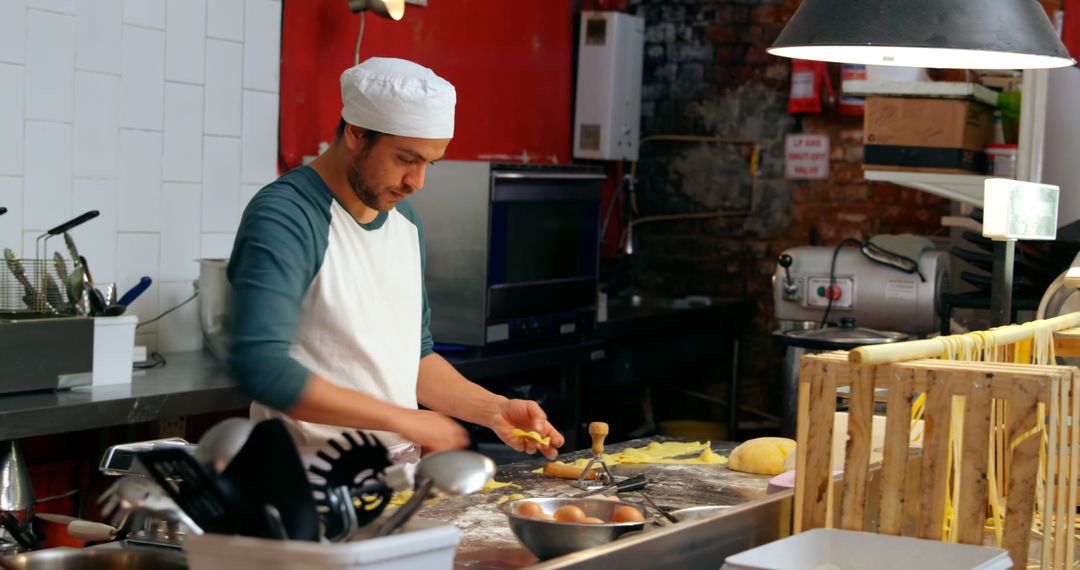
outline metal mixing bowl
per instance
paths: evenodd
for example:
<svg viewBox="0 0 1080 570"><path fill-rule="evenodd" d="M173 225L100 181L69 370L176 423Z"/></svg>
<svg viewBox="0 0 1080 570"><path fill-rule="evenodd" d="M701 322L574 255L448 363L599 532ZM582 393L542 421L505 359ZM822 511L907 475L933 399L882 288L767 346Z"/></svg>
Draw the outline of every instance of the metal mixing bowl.
<svg viewBox="0 0 1080 570"><path fill-rule="evenodd" d="M518 507L525 502L537 503L546 514L553 515L562 506L572 504L582 509L586 516L609 520L616 509L622 506L630 506L647 515L641 506L611 500L580 498L527 498L504 503L501 508L508 516L511 529L522 544L540 559L544 560L610 542L629 532L642 530L644 522L604 523L576 523L548 521L526 517L516 514Z"/></svg>
<svg viewBox="0 0 1080 570"><path fill-rule="evenodd" d="M86 548L82 549L62 548L54 548L3 558L0 562L0 568L20 570L115 570L119 569L136 570L179 570L187 568L184 556L176 551L136 549Z"/></svg>

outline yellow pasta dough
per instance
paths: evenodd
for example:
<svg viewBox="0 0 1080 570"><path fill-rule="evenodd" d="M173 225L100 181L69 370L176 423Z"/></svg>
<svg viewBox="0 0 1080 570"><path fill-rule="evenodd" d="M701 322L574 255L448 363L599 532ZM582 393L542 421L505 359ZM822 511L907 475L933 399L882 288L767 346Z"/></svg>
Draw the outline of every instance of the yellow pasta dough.
<svg viewBox="0 0 1080 570"><path fill-rule="evenodd" d="M514 428L512 432L515 437L532 440L545 446L550 446L550 437L541 437L539 433L535 431L526 431L516 428Z"/></svg>
<svg viewBox="0 0 1080 570"><path fill-rule="evenodd" d="M619 464L693 464L700 465L711 464L718 465L728 463L728 458L715 453L711 449L711 442L705 442L653 442L643 447L635 448L628 448L620 452L612 454L604 454L600 457L609 467ZM592 459L587 457L565 464L583 468ZM542 469L533 471L533 473L542 473ZM598 468L598 464L593 467Z"/></svg>
<svg viewBox="0 0 1080 570"><path fill-rule="evenodd" d="M728 468L737 471L756 474L771 475L777 475L785 471L784 461L787 457L796 447L796 441L787 438L771 437L763 437L749 440L736 447L731 454L728 464Z"/></svg>

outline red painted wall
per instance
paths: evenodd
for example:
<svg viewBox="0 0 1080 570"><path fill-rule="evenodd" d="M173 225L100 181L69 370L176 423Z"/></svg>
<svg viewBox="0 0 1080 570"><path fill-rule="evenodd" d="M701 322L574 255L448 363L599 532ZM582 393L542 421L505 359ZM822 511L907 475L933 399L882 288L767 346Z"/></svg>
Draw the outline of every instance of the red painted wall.
<svg viewBox="0 0 1080 570"><path fill-rule="evenodd" d="M396 22L368 13L360 54L361 60L374 56L401 57L425 65L455 85L458 95L455 135L446 158L507 160L489 155L529 155L530 161L563 162L570 161L573 92L572 71L574 14L571 0L429 0L429 7L407 6L403 20ZM279 166L283 171L301 164L303 155L316 155L319 142L331 140L341 112L339 73L352 65L360 17L348 10L346 0L286 0L284 4L281 76L280 153Z"/></svg>
<svg viewBox="0 0 1080 570"><path fill-rule="evenodd" d="M1064 19L1062 33L1062 39L1074 59L1080 60L1080 0L1064 0Z"/></svg>

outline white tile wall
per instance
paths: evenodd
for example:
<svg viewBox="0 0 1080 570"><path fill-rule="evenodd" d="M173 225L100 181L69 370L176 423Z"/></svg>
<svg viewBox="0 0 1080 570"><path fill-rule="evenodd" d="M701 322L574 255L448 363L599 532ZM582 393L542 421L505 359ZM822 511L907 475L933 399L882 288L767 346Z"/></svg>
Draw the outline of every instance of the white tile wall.
<svg viewBox="0 0 1080 570"><path fill-rule="evenodd" d="M91 210L99 210L99 216L70 232L81 254L91 264L95 280L99 282L117 282L119 276L117 264L117 211L118 195L117 182L113 180L75 178L73 190L73 217Z"/></svg>
<svg viewBox="0 0 1080 570"><path fill-rule="evenodd" d="M29 0L26 5L31 8L56 12L66 13L70 14L75 12L75 0Z"/></svg>
<svg viewBox="0 0 1080 570"><path fill-rule="evenodd" d="M281 23L281 4L273 0L246 0L245 6L244 51L244 88L276 92L279 84L279 67L280 50L279 31Z"/></svg>
<svg viewBox="0 0 1080 570"><path fill-rule="evenodd" d="M206 0L168 0L166 22L166 80L202 84L204 80L204 57L206 34Z"/></svg>
<svg viewBox="0 0 1080 570"><path fill-rule="evenodd" d="M245 184L241 186L240 195L240 210L241 214L255 195L263 186L257 184L253 185Z"/></svg>
<svg viewBox="0 0 1080 570"><path fill-rule="evenodd" d="M91 2L81 1L77 3L76 69L114 74L119 75L121 71L122 21L122 0L95 0Z"/></svg>
<svg viewBox="0 0 1080 570"><path fill-rule="evenodd" d="M23 128L25 116L24 109L24 66L0 63L0 84L5 86L0 92L0 175L21 175L23 171L23 158L24 136Z"/></svg>
<svg viewBox="0 0 1080 570"><path fill-rule="evenodd" d="M33 255L35 238L45 230L90 209L100 210L100 216L71 232L99 282L115 282L122 293L146 274L155 283L131 308L145 322L190 296L198 268L193 259L201 256L228 257L242 209L262 185L276 178L281 0L0 0L0 205L10 209L0 220L0 245ZM196 306L193 302L158 322L138 329L137 341L153 350L188 350L201 345ZM63 241L53 238L48 249L62 251Z"/></svg>
<svg viewBox="0 0 1080 570"><path fill-rule="evenodd" d="M78 177L114 179L117 175L119 134L118 124L119 112L120 76L80 71L75 73L74 158L73 175Z"/></svg>
<svg viewBox="0 0 1080 570"><path fill-rule="evenodd" d="M0 206L8 208L8 212L0 218L0 249L9 248L17 249L21 241L22 224L19 223L19 215L23 210L22 206L23 200L23 179L19 177L0 176Z"/></svg>
<svg viewBox="0 0 1080 570"><path fill-rule="evenodd" d="M75 16L35 10L27 10L26 92L34 96L26 98L26 113L28 119L34 119L71 122L73 109L75 53Z"/></svg>
<svg viewBox="0 0 1080 570"><path fill-rule="evenodd" d="M121 127L162 131L164 88L164 32L130 25L123 26L122 61Z"/></svg>
<svg viewBox="0 0 1080 570"><path fill-rule="evenodd" d="M201 243L201 258L228 258L231 254L233 244L235 237L235 233L203 233Z"/></svg>
<svg viewBox="0 0 1080 570"><path fill-rule="evenodd" d="M24 229L44 231L72 218L72 124L27 120L25 126L26 140L24 201L22 216Z"/></svg>
<svg viewBox="0 0 1080 570"><path fill-rule="evenodd" d="M163 281L194 280L198 275L198 266L196 261L200 256L200 205L201 185L185 183L164 183L162 195L162 209L169 213L161 219L161 254L159 276Z"/></svg>
<svg viewBox="0 0 1080 570"><path fill-rule="evenodd" d="M226 137L206 136L203 143L204 155L203 189L202 194L202 232L234 232L239 224L241 208L240 194L241 190L240 176L241 139Z"/></svg>
<svg viewBox="0 0 1080 570"><path fill-rule="evenodd" d="M123 5L123 23L158 29L164 29L165 25L165 0L124 0Z"/></svg>
<svg viewBox="0 0 1080 570"><path fill-rule="evenodd" d="M0 5L0 62L25 63L26 37L26 0L4 0Z"/></svg>
<svg viewBox="0 0 1080 570"><path fill-rule="evenodd" d="M191 301L159 322L159 350L166 352L174 352L196 350L202 347L202 334L190 334L190 331L200 331L197 301ZM178 305L191 297L194 292L192 281L162 282L160 287L159 308L159 313Z"/></svg>
<svg viewBox="0 0 1080 570"><path fill-rule="evenodd" d="M22 233L22 246L21 257L24 259L32 259L44 257L38 250L46 251L45 258L51 259L54 252L59 252L62 254L66 253L65 245L62 239L51 238L47 240L43 239L44 231L34 230L24 230Z"/></svg>
<svg viewBox="0 0 1080 570"><path fill-rule="evenodd" d="M275 179L277 174L277 159L276 155L278 123L278 95L274 93L267 93L245 90L243 97L243 147L241 167L242 182L265 184Z"/></svg>
<svg viewBox="0 0 1080 570"><path fill-rule="evenodd" d="M120 133L120 148L125 164L120 173L119 180L118 231L129 232L135 231L150 232L160 231L162 217L161 200L162 172L162 136L160 132L139 131L122 129Z"/></svg>
<svg viewBox="0 0 1080 570"><path fill-rule="evenodd" d="M168 181L200 182L202 177L202 145L203 87L178 83L166 83L165 94L165 122L163 178Z"/></svg>
<svg viewBox="0 0 1080 570"><path fill-rule="evenodd" d="M242 104L243 98L242 83L243 61L243 46L233 42L208 39L206 51L206 80L204 129L207 134L241 136L242 132Z"/></svg>
<svg viewBox="0 0 1080 570"><path fill-rule="evenodd" d="M244 0L211 0L207 8L208 12L207 21L207 36L216 38L242 42L244 38Z"/></svg>

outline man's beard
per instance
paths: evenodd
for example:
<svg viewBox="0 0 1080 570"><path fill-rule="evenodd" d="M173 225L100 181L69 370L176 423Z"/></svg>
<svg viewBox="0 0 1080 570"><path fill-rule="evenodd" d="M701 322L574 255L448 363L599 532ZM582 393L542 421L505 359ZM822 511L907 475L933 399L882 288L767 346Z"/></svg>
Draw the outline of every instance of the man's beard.
<svg viewBox="0 0 1080 570"><path fill-rule="evenodd" d="M370 149L364 148L350 164L347 171L347 178L351 188L359 200L367 207L379 211L387 211L394 208L395 202L388 199L390 191L394 191L406 196L412 192L404 187L390 188L380 191L368 183L365 174Z"/></svg>

